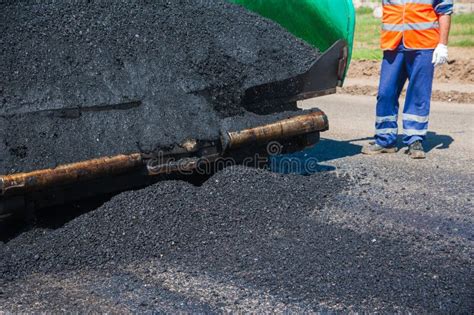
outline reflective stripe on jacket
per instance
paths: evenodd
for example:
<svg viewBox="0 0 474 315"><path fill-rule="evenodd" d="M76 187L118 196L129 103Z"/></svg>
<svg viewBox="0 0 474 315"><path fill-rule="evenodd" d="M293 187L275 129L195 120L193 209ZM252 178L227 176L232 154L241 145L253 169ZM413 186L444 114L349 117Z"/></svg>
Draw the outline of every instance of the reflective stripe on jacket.
<svg viewBox="0 0 474 315"><path fill-rule="evenodd" d="M438 15L433 6L435 0L383 0L383 14L381 42L381 48L384 50L392 50L396 49L402 40L406 48L413 49L434 49L438 45L440 37L439 32L439 28Z"/></svg>

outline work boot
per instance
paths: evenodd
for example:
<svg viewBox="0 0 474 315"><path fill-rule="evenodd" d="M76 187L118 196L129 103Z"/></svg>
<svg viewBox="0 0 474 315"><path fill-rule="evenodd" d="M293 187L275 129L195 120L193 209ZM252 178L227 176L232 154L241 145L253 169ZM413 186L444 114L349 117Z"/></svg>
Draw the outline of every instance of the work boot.
<svg viewBox="0 0 474 315"><path fill-rule="evenodd" d="M397 152L397 148L395 147L390 147L386 148L379 145L375 142L370 142L369 145L363 147L362 152L364 154L368 155L372 155L386 153L395 153Z"/></svg>
<svg viewBox="0 0 474 315"><path fill-rule="evenodd" d="M408 155L413 159L425 159L426 157L423 146L421 141L416 141L410 145L409 146L408 151Z"/></svg>

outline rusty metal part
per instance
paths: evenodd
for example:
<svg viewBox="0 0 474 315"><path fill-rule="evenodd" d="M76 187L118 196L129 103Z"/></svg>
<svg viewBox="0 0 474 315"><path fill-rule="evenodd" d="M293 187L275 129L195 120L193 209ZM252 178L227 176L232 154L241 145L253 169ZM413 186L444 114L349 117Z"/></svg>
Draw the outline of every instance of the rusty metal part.
<svg viewBox="0 0 474 315"><path fill-rule="evenodd" d="M22 173L0 176L0 196L5 196L18 194L22 194L27 192L45 189L60 185L70 184L75 182L88 180L105 176L115 175L132 170L143 165L141 154L136 153L128 155L120 155L112 157L105 157L97 159L75 163L59 166L57 168L40 170L28 173Z"/></svg>
<svg viewBox="0 0 474 315"><path fill-rule="evenodd" d="M181 172L186 173L194 170L200 165L211 162L218 158L222 152L218 152L217 146L214 150L205 146L201 153L194 156L170 155L166 156L162 159L146 158L140 153L101 158L64 165L51 169L38 170L28 173L22 173L0 176L0 198L25 194L30 192L46 190L51 188L113 176L136 171L142 171L149 176ZM235 132L224 132L222 142L227 144L227 148L236 148L255 143L263 143L316 132L326 130L328 126L327 117L323 112L317 111L312 113L295 117L258 127ZM183 145L183 149L187 151L197 150L197 142L189 141Z"/></svg>
<svg viewBox="0 0 474 315"><path fill-rule="evenodd" d="M263 143L311 133L319 131L323 131L328 129L328 123L327 116L321 111L317 111L306 115L297 116L270 124L240 131L226 133L227 138L222 141L227 143L227 149L236 148L255 143Z"/></svg>
<svg viewBox="0 0 474 315"><path fill-rule="evenodd" d="M180 173L184 175L191 173L202 165L209 164L213 162L218 159L222 155L218 154L213 154L208 156L198 157L191 157L185 158L178 160L173 160L165 162L164 163L158 160L154 159L147 161L147 171L150 176L175 173Z"/></svg>

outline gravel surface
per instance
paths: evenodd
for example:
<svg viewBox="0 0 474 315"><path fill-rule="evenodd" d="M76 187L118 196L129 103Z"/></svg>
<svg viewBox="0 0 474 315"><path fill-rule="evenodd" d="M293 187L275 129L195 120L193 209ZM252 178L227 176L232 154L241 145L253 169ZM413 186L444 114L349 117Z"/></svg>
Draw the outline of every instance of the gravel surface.
<svg viewBox="0 0 474 315"><path fill-rule="evenodd" d="M19 236L0 248L2 292L0 299L3 310L14 311L172 311L214 312L221 311L313 311L346 310L361 311L462 312L467 313L473 309L472 260L474 251L468 245L474 237L467 221L458 221L448 227L464 227L455 238L445 236L450 230L435 231L439 218L405 216L391 203L381 204L379 200L386 200L387 179L391 174L380 175L379 169L354 164L354 169L319 173L309 176L275 174L267 171L233 166L220 172L199 187L177 181L163 182L139 191L123 193L93 212L86 214L55 230L33 230ZM468 211L465 199L457 203L459 213ZM441 198L422 204L443 205ZM412 220L432 222L425 226L413 224ZM415 201L406 194L407 205Z"/></svg>
<svg viewBox="0 0 474 315"><path fill-rule="evenodd" d="M300 41L276 24L224 0L206 1L195 0L157 1L50 1L36 2L15 0L0 2L0 25L3 34L0 43L0 174L34 170L97 157L131 152L156 150L163 146L182 142L187 138L214 140L218 138L220 118L244 113L239 101L246 88L293 76L305 71L319 57L316 50Z"/></svg>

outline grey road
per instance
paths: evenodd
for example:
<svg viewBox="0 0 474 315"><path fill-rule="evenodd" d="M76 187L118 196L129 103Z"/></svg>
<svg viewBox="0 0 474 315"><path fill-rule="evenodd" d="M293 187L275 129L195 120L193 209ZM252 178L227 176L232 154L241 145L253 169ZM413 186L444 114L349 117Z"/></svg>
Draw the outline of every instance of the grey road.
<svg viewBox="0 0 474 315"><path fill-rule="evenodd" d="M370 141L374 131L375 97L338 94L300 102L300 108L320 107L329 116L330 130L323 134L323 140L314 153L324 165L335 167L337 172L353 174L358 174L369 171L379 175L369 181L377 187L364 203L375 204L382 202L387 206L385 211L366 217L373 223L379 218L385 227L393 224L397 228L424 229L430 233L441 233L444 239L453 239L463 242L472 252L474 236L474 209L473 205L474 191L472 184L474 180L474 104L459 104L435 102L432 105L430 129L425 145L428 154L426 160L411 160L406 154L400 136L398 153L378 156L363 156L360 152L361 147ZM344 218L333 218L345 223L362 220L359 212L355 212Z"/></svg>
<svg viewBox="0 0 474 315"><path fill-rule="evenodd" d="M444 159L450 159L452 163L459 165L459 171L472 173L474 169L472 162L474 158L474 104L462 104L433 102L430 120L430 133L427 139L427 148L430 152L430 158L420 163L414 163L418 166L422 165L427 166L445 161ZM329 116L331 128L323 137L349 142L359 146L365 142L356 140L372 136L374 131L373 119L375 114L375 97L367 96L357 96L338 94L304 101L299 104L301 108L319 107ZM389 160L406 162L405 155L389 155ZM387 156L382 157L386 160Z"/></svg>

